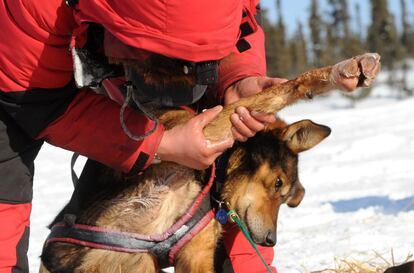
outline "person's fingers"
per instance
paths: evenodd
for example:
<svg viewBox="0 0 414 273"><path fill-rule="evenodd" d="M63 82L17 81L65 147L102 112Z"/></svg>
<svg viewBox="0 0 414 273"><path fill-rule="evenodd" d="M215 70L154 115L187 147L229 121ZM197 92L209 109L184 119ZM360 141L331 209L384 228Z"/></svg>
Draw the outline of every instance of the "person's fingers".
<svg viewBox="0 0 414 273"><path fill-rule="evenodd" d="M250 113L252 117L253 117L257 120L263 123L267 124L274 123L276 121L276 117L275 114L271 114L254 111L251 111Z"/></svg>
<svg viewBox="0 0 414 273"><path fill-rule="evenodd" d="M228 138L223 140L213 142L207 141L207 148L210 150L208 151L215 154L218 153L222 153L229 148L233 146L234 142L234 139L232 138Z"/></svg>
<svg viewBox="0 0 414 273"><path fill-rule="evenodd" d="M236 110L236 112L239 116L241 121L246 125L248 129L254 132L254 133L260 131L264 129L264 124L253 117L251 115L249 110L248 110L244 107L238 107Z"/></svg>
<svg viewBox="0 0 414 273"><path fill-rule="evenodd" d="M246 126L242 120L241 120L239 115L235 113L231 115L230 119L233 126L240 134L246 137L251 137L255 135L255 131L252 130Z"/></svg>
<svg viewBox="0 0 414 273"><path fill-rule="evenodd" d="M212 108L206 110L197 116L195 117L199 123L199 125L203 128L209 123L222 111L223 107L224 106L219 105Z"/></svg>
<svg viewBox="0 0 414 273"><path fill-rule="evenodd" d="M234 139L238 141L243 142L247 141L248 138L242 135L238 132L236 128L232 127L231 129Z"/></svg>

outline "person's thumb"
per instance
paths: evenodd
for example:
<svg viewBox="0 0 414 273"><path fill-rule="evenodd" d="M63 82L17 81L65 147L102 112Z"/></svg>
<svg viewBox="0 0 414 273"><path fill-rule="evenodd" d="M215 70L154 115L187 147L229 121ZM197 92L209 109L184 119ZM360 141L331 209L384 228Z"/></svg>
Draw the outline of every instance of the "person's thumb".
<svg viewBox="0 0 414 273"><path fill-rule="evenodd" d="M219 105L212 108L206 110L200 114L198 116L200 126L203 128L209 123L215 119L222 110L224 108L220 105Z"/></svg>
<svg viewBox="0 0 414 273"><path fill-rule="evenodd" d="M207 140L207 147L216 153L222 153L229 148L231 148L232 147L234 143L234 139L232 138L228 138L214 142Z"/></svg>

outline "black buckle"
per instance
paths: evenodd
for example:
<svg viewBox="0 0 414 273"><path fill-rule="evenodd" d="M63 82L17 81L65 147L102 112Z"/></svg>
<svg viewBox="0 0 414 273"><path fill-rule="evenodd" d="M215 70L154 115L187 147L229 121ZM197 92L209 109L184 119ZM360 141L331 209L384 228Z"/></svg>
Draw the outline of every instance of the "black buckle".
<svg viewBox="0 0 414 273"><path fill-rule="evenodd" d="M74 8L79 2L79 0L65 0L66 5L72 8Z"/></svg>

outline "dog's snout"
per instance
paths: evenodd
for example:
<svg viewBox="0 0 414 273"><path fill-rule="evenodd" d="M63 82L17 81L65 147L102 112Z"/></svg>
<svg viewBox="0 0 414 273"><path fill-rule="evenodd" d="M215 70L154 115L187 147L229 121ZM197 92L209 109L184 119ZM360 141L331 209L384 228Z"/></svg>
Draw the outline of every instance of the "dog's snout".
<svg viewBox="0 0 414 273"><path fill-rule="evenodd" d="M269 231L266 236L266 238L265 242L266 246L275 246L277 241L276 232L274 231Z"/></svg>

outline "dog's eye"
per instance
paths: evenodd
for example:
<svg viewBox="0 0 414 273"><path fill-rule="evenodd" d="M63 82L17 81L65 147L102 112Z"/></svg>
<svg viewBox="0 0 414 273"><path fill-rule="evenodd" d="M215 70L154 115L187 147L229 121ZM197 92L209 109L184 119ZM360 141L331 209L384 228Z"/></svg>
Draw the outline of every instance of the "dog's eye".
<svg viewBox="0 0 414 273"><path fill-rule="evenodd" d="M275 187L275 191L277 191L283 186L283 182L281 178L279 176L276 180Z"/></svg>

